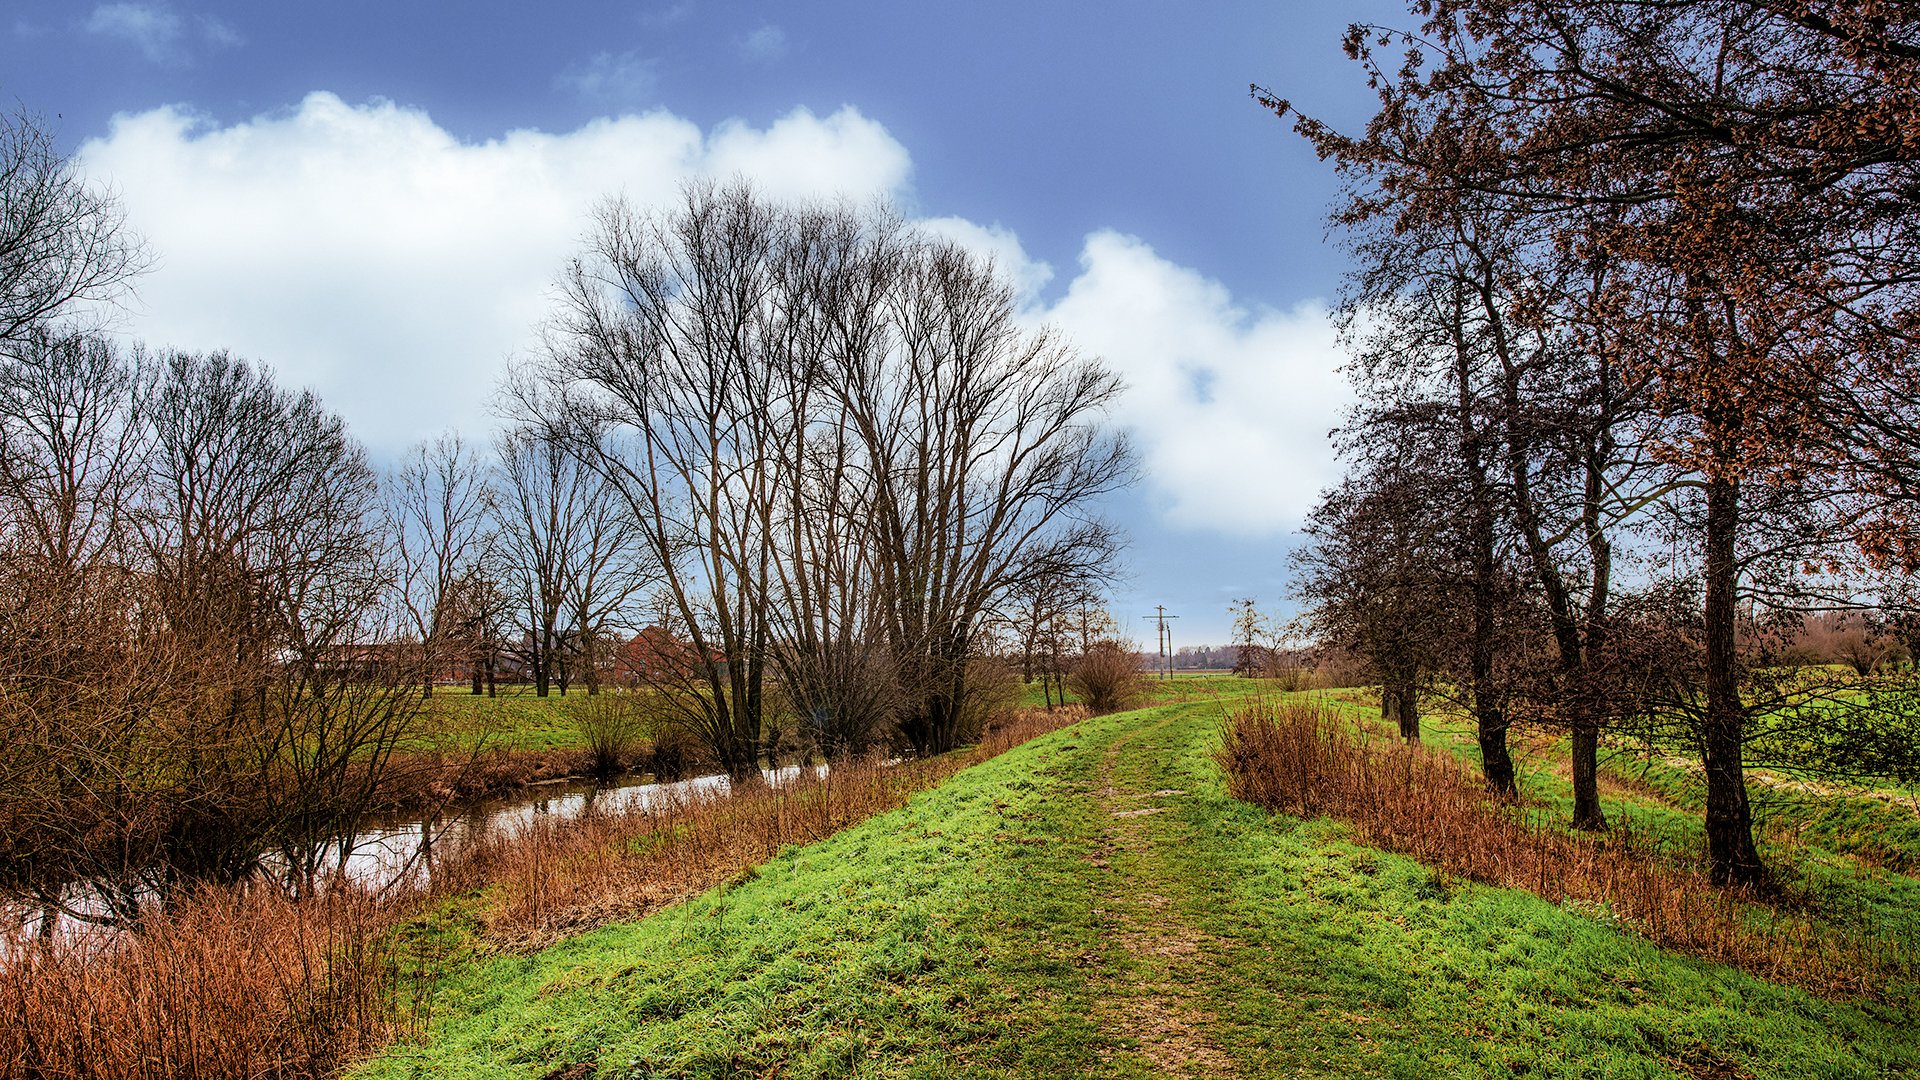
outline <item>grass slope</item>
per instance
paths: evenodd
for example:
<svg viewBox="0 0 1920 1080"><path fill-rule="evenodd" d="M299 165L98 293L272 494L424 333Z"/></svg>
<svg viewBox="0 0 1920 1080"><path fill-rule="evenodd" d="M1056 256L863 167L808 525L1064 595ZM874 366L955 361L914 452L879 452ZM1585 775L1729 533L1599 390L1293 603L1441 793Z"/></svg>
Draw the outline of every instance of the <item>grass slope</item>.
<svg viewBox="0 0 1920 1080"><path fill-rule="evenodd" d="M1278 818L1227 798L1212 760L1219 705L1167 705L1086 722L972 768L900 809L813 846L790 850L745 878L653 918L588 933L536 955L480 958L441 981L429 1041L395 1049L360 1072L363 1077L865 1076L1432 1075L1866 1077L1920 1073L1916 1018L1882 1006L1837 1004L1660 951L1595 915L1556 908L1528 894L1451 883L1417 864L1349 843L1337 824Z"/></svg>

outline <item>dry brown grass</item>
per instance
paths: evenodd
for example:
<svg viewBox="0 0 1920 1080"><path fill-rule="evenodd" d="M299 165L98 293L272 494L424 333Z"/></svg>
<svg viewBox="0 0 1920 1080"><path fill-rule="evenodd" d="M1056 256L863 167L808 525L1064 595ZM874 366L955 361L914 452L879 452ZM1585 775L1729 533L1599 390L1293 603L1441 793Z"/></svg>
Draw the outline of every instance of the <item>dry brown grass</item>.
<svg viewBox="0 0 1920 1080"><path fill-rule="evenodd" d="M0 972L0 1076L73 1078L320 1077L396 1036L409 1022L394 964L382 950L394 911L344 888L305 902L293 902L271 889L244 893L205 891L183 899L139 934L67 935L18 950Z"/></svg>
<svg viewBox="0 0 1920 1080"><path fill-rule="evenodd" d="M549 821L474 845L434 874L434 892L395 892L378 899L342 886L300 902L267 888L196 893L153 915L140 933L65 934L39 941L0 940L0 1078L327 1077L423 1022L426 985L410 983L391 947L393 928L432 899L465 889L493 887L486 928L499 945L530 947L603 921L636 917L740 874L791 844L807 843L896 806L961 769L1085 717L1084 709L1022 710L994 721L976 749L895 766L856 761L779 788L757 787L730 797L663 803L646 811Z"/></svg>
<svg viewBox="0 0 1920 1080"><path fill-rule="evenodd" d="M1579 835L1490 796L1477 772L1453 755L1357 733L1331 710L1313 703L1253 704L1231 715L1220 757L1234 796L1286 814L1334 817L1352 824L1367 844L1412 857L1450 875L1500 886L1527 889L1550 901L1600 905L1645 937L1666 948L1742 968L1754 974L1825 993L1873 996L1891 980L1912 981L1916 965L1907 948L1892 940L1864 937L1767 904L1754 894L1713 886L1704 872L1623 828L1602 836Z"/></svg>

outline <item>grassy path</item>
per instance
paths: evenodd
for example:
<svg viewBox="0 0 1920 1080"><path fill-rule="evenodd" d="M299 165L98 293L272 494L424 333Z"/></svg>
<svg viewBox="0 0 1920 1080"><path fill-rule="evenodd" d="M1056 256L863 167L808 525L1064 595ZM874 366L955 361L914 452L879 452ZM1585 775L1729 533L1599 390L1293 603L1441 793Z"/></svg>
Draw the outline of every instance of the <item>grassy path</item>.
<svg viewBox="0 0 1920 1080"><path fill-rule="evenodd" d="M536 955L481 958L442 981L428 1043L394 1050L361 1072L376 1077L877 1076L1375 1076L1870 1077L1920 1075L1920 1022L1892 1006L1836 1004L1657 950L1597 914L1563 910L1525 894L1457 884L1411 862L1348 843L1338 824L1276 818L1227 798L1211 758L1219 705L1170 705L1084 722L969 770L900 809L816 845L790 850L745 878L656 917L579 936Z"/></svg>

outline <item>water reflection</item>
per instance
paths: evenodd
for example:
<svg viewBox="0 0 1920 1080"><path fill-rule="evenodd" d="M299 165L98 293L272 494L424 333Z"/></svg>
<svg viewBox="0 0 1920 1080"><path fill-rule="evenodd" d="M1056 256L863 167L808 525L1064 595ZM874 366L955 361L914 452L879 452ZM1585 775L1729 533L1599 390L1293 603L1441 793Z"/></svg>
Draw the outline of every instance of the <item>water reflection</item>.
<svg viewBox="0 0 1920 1080"><path fill-rule="evenodd" d="M260 874L288 891L305 891L313 880L342 879L375 893L393 888L431 885L435 871L479 839L526 829L540 822L574 820L591 811L606 813L642 812L663 804L676 805L721 798L732 793L729 778L724 773L663 784L632 776L603 783L561 782L536 785L511 797L469 804L444 814L378 818L356 833L327 841L316 851L292 861L282 852L262 853ZM78 881L63 888L58 905L0 904L0 924L13 927L13 935L0 930L0 938L18 942L90 928L127 904L126 887L97 881ZM802 767L792 766L763 772L770 786L785 786L802 776ZM156 899L155 889L150 885L137 887L142 898ZM814 777L826 776L827 765L805 767ZM296 863L312 869L313 873L292 870ZM110 894L119 898L118 905L108 903Z"/></svg>

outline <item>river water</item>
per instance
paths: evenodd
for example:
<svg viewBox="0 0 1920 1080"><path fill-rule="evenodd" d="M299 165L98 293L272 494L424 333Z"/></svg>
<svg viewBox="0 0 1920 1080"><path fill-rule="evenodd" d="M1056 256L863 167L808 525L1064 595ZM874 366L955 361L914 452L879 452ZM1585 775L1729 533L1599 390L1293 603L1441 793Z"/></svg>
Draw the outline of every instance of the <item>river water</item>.
<svg viewBox="0 0 1920 1080"><path fill-rule="evenodd" d="M543 820L573 820L592 810L603 813L641 812L663 802L678 803L723 798L732 792L728 776L720 774L667 783L625 778L602 783L567 781L536 785L511 797L472 804L438 816L382 819L371 823L353 836L330 842L320 864L363 887L376 890L398 883L429 884L434 866L459 851L462 845L479 837L520 830ZM791 766L763 773L770 785L778 787L799 778L801 766ZM827 765L807 767L815 777L825 776Z"/></svg>
<svg viewBox="0 0 1920 1080"><path fill-rule="evenodd" d="M354 834L332 839L320 847L313 864L323 879L337 875L369 891L431 883L434 870L478 838L525 829L542 821L575 820L591 810L606 813L640 812L663 803L679 803L724 798L732 792L728 776L719 773L665 784L630 776L606 782L559 781L533 785L514 795L455 806L436 814L375 818ZM5 957L4 941L21 942L47 934L59 935L86 929L110 909L99 882L77 881L62 889L61 904L67 910L0 901L0 959ZM261 855L261 874L282 883L288 882L288 862L278 853ZM763 773L771 786L782 786L800 777L803 768L791 766ZM815 777L826 775L827 765L807 766Z"/></svg>

